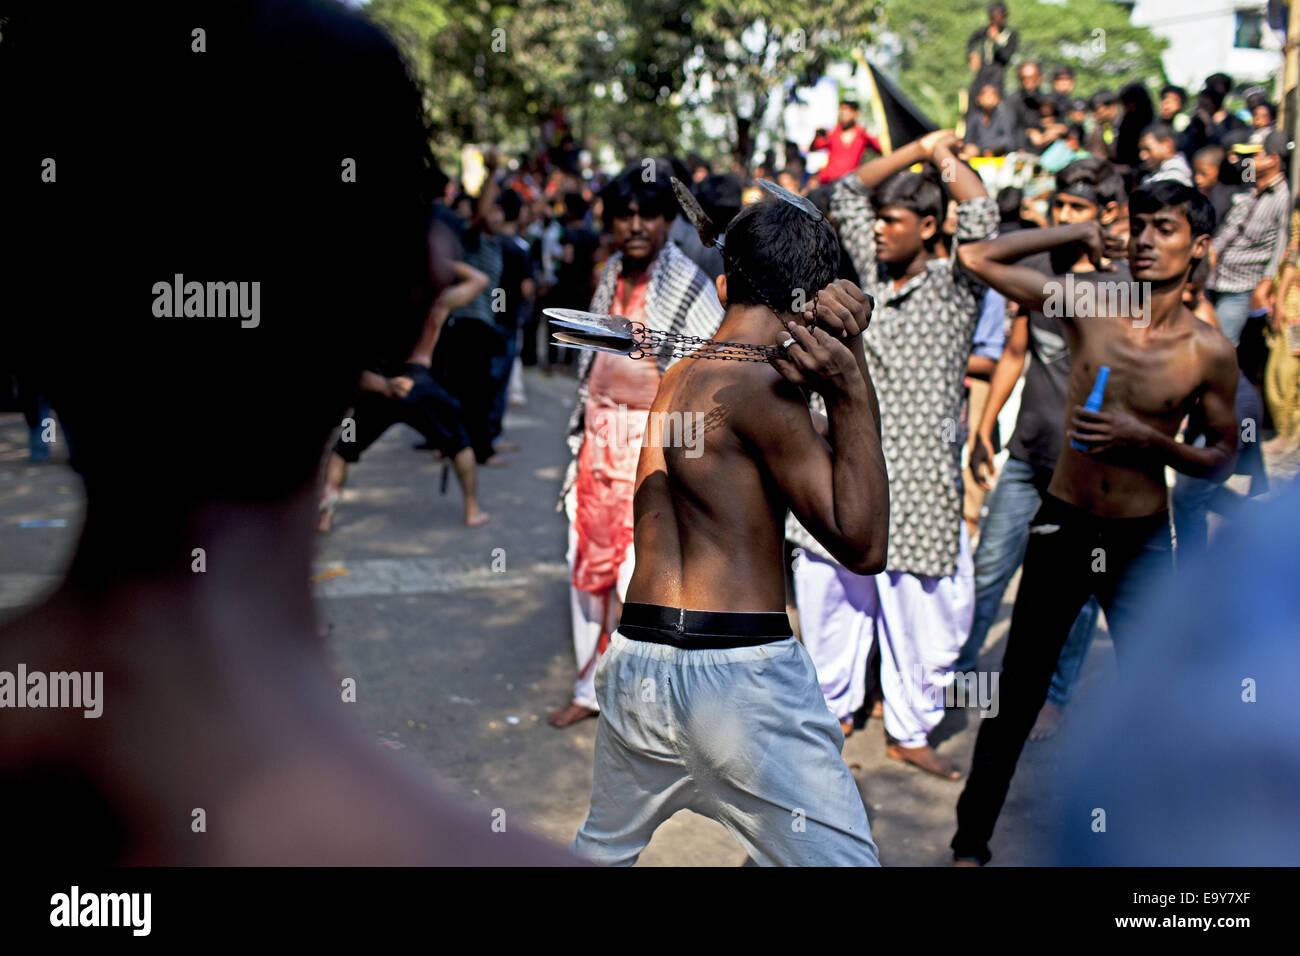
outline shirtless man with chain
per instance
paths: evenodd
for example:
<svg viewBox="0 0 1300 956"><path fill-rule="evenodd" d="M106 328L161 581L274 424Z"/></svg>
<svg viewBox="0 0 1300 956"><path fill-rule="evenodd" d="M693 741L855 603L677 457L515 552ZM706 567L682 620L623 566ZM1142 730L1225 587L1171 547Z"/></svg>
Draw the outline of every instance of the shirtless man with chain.
<svg viewBox="0 0 1300 956"><path fill-rule="evenodd" d="M841 754L843 732L825 704L810 657L791 634L785 610L784 525L787 508L847 567L864 575L884 567L888 526L888 493L875 396L859 337L869 318L868 298L853 284L834 280L840 255L834 231L820 215L775 198L749 207L727 229L725 273L716 282L727 312L715 340L749 344L757 356L774 343L785 350L764 362L685 360L672 367L662 381L652 410L703 423L702 453L647 443L640 454L635 497L635 569L620 624L595 676L600 708L591 810L571 849L579 856L603 864L633 864L660 823L684 807L722 822L759 864L878 865L862 799ZM820 392L829 411L824 436L813 423L802 388Z"/></svg>

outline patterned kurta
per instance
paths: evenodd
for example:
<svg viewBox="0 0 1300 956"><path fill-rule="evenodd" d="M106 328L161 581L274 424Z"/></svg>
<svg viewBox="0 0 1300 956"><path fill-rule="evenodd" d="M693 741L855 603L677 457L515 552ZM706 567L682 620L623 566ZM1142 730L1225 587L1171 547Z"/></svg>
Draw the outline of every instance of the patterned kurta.
<svg viewBox="0 0 1300 956"><path fill-rule="evenodd" d="M870 326L864 334L864 351L880 405L883 450L889 478L890 516L887 571L945 578L955 573L960 544L962 497L960 422L964 392L964 378L985 287L957 264L955 256L929 261L926 270L896 290L877 259L873 230L875 215L869 191L855 174L838 181L831 198L831 213L842 240L862 280L862 288L876 299ZM957 242L972 242L994 236L999 218L994 200L982 197L958 204ZM826 554L791 517L786 533L796 544Z"/></svg>

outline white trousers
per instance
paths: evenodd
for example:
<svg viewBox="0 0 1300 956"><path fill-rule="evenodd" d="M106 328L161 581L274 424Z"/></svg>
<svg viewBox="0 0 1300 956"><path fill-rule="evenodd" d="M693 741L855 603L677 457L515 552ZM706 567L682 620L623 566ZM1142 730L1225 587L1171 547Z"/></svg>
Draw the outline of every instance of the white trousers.
<svg viewBox="0 0 1300 956"><path fill-rule="evenodd" d="M957 568L953 576L941 578L886 571L870 577L854 574L833 561L808 552L801 556L793 571L802 640L814 662L829 710L843 722L865 703L866 662L876 636L880 641L881 673L885 732L905 748L925 746L929 733L942 721L944 692L953 682L953 665L970 630L974 608L973 564L968 533L963 523Z"/></svg>
<svg viewBox="0 0 1300 956"><path fill-rule="evenodd" d="M660 823L685 808L721 822L759 865L879 866L861 794L841 755L844 735L825 707L808 653L792 638L750 647L692 650L628 639L616 631L597 669L596 688L604 707L597 726L590 813L570 849L581 858L604 865L633 865Z"/></svg>
<svg viewBox="0 0 1300 956"><path fill-rule="evenodd" d="M511 373L508 380L508 401L515 405L524 405L526 401L526 395L523 377L523 365L520 357L516 356L512 366Z"/></svg>
<svg viewBox="0 0 1300 956"><path fill-rule="evenodd" d="M599 710L594 681L601 633L612 634L618 626L620 610L634 569L634 550L630 543L619 571L616 586L608 591L600 592L581 591L572 585L572 575L577 549L577 535L574 520L576 506L575 493L571 490L565 501L569 517L567 561L570 573L570 599L573 643L578 670L578 676L574 686L573 702L592 710Z"/></svg>

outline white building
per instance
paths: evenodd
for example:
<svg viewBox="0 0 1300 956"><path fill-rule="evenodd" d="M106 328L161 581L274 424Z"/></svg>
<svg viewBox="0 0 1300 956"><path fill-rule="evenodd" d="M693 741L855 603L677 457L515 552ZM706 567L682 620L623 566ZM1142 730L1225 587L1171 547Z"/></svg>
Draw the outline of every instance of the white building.
<svg viewBox="0 0 1300 956"><path fill-rule="evenodd" d="M1156 34L1170 40L1162 63L1170 81L1195 93L1202 85L1205 78L1214 73L1227 73L1237 83L1267 83L1279 74L1283 63L1283 36L1271 26L1268 0L1136 0L1131 6L1131 23L1148 27ZM1285 24L1285 7L1275 4L1273 23Z"/></svg>

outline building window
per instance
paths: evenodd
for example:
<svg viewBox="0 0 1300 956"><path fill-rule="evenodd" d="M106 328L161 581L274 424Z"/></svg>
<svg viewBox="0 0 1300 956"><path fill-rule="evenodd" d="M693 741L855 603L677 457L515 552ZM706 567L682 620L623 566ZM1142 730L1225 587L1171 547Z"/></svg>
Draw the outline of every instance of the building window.
<svg viewBox="0 0 1300 956"><path fill-rule="evenodd" d="M1257 10L1250 11L1238 10L1236 14L1236 25L1234 39L1234 48L1261 49L1263 41L1265 26L1264 11Z"/></svg>

